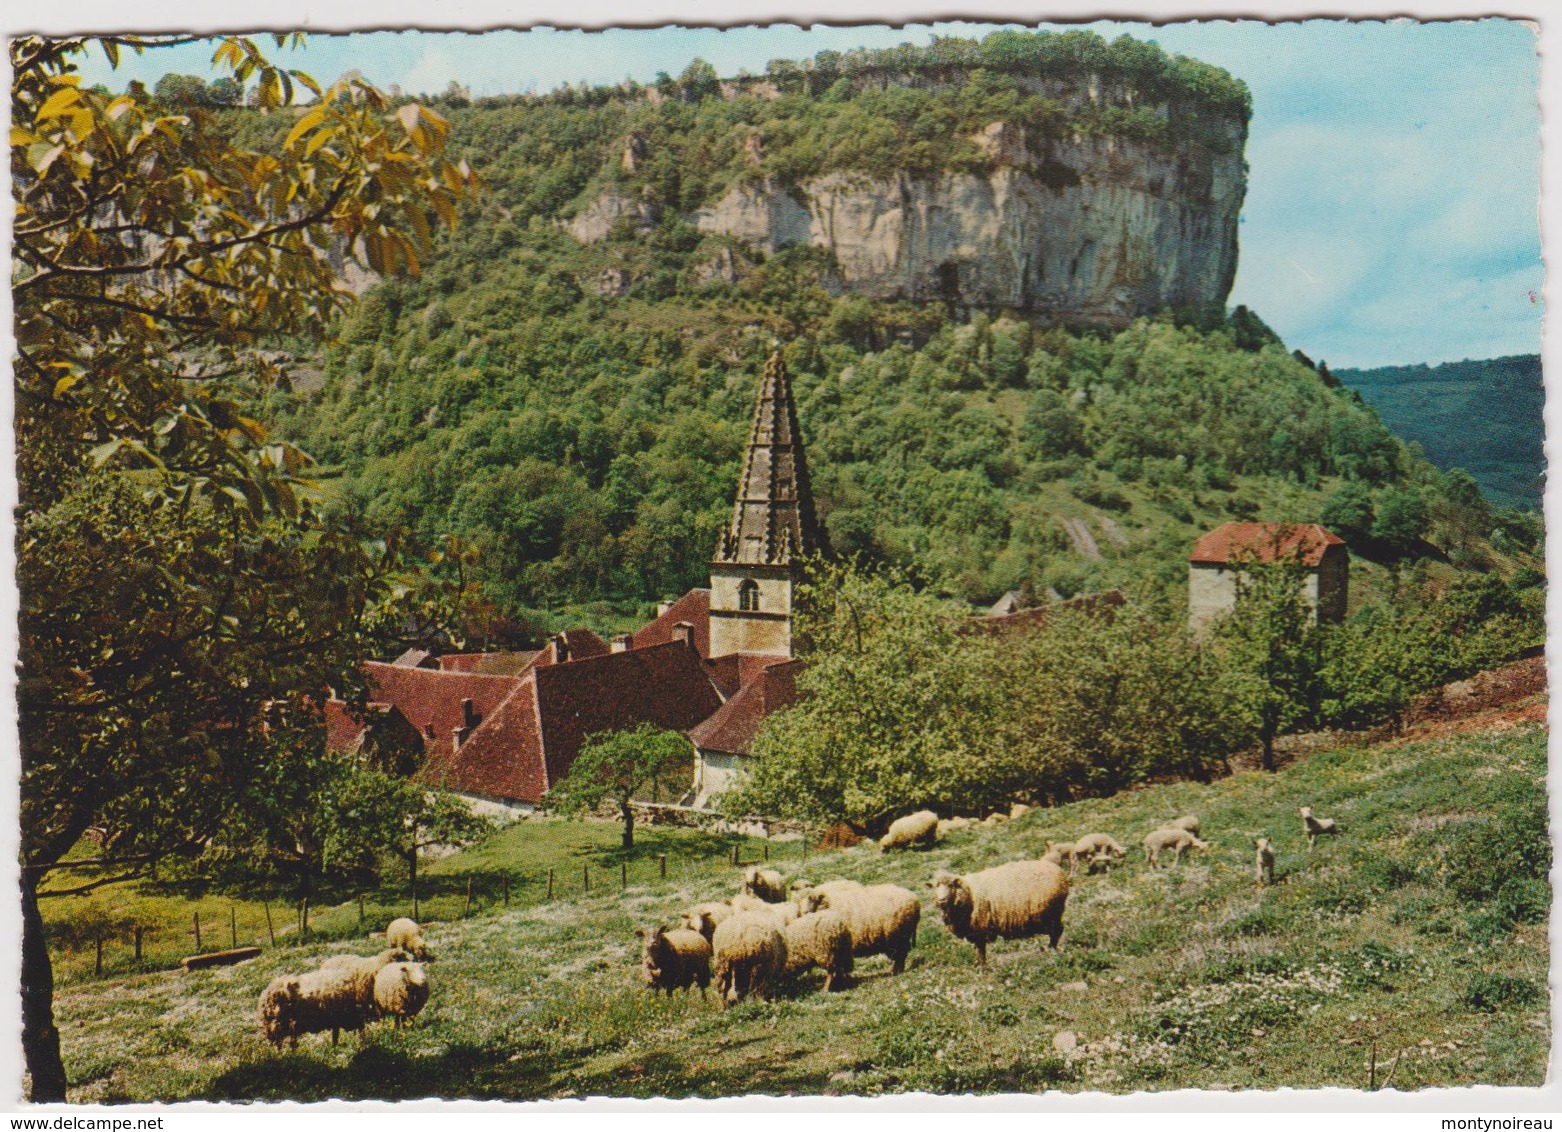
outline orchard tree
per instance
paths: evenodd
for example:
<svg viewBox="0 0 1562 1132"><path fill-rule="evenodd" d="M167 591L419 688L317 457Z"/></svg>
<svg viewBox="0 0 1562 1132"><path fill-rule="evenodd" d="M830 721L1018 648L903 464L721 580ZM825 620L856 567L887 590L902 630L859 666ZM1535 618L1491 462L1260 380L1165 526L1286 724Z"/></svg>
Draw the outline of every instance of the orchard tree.
<svg viewBox="0 0 1562 1132"><path fill-rule="evenodd" d="M308 456L271 438L245 408L273 375L259 347L275 336L317 334L351 298L334 265L345 255L382 274L416 271L429 245L431 217L453 222L456 203L476 186L468 169L443 157L445 122L414 104L396 110L370 85L348 78L322 91L305 75L273 66L250 39L214 39L214 61L265 112L286 115L293 125L276 152L247 152L204 106L166 107L134 83L123 96L82 87L75 60L91 46L110 58L189 40L185 37L21 38L12 41L13 304L15 309L14 428L17 443L21 789L23 1047L33 1101L63 1101L66 1082L52 1010L52 972L37 903L43 881L90 827L102 831L101 875L75 891L131 876L162 856L208 845L262 774L320 730L319 707L333 687L350 689L369 642L397 617L383 606L393 557L321 519L306 478ZM269 722L282 702L288 723Z"/></svg>
<svg viewBox="0 0 1562 1132"><path fill-rule="evenodd" d="M564 813L588 813L607 801L616 806L623 822L622 848L633 849L634 821L632 802L671 780L684 778L692 765L693 748L687 735L642 722L632 730L601 733L589 737L571 766L567 776L548 790L544 800L548 807Z"/></svg>

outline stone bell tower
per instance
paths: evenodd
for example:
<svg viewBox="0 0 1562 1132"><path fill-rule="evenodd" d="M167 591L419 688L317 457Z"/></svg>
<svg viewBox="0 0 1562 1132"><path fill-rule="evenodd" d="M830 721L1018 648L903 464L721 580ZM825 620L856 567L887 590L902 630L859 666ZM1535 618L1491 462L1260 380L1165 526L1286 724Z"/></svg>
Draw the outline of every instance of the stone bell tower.
<svg viewBox="0 0 1562 1132"><path fill-rule="evenodd" d="M815 515L796 411L784 362L778 350L767 361L755 404L752 426L731 519L719 539L711 569L709 649L712 658L740 652L790 658L793 589L801 559L824 549Z"/></svg>

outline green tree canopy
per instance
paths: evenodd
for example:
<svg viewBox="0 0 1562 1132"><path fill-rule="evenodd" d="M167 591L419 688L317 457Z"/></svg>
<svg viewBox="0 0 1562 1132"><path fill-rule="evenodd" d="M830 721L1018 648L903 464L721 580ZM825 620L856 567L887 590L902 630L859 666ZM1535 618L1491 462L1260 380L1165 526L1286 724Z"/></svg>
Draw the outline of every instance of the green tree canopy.
<svg viewBox="0 0 1562 1132"><path fill-rule="evenodd" d="M566 813L590 812L607 801L616 806L623 822L622 844L625 849L633 848L634 822L632 802L643 797L646 792L677 781L685 783L692 768L693 747L687 735L642 723L633 729L590 736L573 763L567 776L548 790L544 800L548 807Z"/></svg>

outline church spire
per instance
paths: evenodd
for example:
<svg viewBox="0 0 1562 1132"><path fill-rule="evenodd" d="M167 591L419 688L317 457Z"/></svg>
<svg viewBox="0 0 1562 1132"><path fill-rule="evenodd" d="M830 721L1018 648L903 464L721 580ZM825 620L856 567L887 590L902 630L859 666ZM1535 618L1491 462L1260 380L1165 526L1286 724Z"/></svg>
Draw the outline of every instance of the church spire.
<svg viewBox="0 0 1562 1132"><path fill-rule="evenodd" d="M814 511L800 430L785 363L778 349L767 361L757 396L750 435L731 520L720 536L713 564L769 566L788 566L824 548Z"/></svg>

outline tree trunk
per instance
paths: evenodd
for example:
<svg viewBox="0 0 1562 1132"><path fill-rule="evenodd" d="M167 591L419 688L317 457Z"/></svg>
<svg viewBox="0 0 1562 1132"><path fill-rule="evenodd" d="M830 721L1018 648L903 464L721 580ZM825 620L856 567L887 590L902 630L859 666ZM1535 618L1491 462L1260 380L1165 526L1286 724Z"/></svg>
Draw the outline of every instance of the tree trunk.
<svg viewBox="0 0 1562 1132"><path fill-rule="evenodd" d="M1261 768L1271 772L1275 770L1274 753L1275 728L1266 724L1261 730Z"/></svg>
<svg viewBox="0 0 1562 1132"><path fill-rule="evenodd" d="M622 847L627 850L633 848L634 816L630 801L627 797L621 803L621 814L624 824L622 839Z"/></svg>
<svg viewBox="0 0 1562 1132"><path fill-rule="evenodd" d="M43 924L36 901L35 887L24 874L21 884L23 930L21 976L22 1006L22 1044L26 1067L31 1079L29 1098L34 1103L64 1102L66 1098L66 1075L61 1056L59 1034L54 1022L52 1006L53 988L52 964L48 953Z"/></svg>

